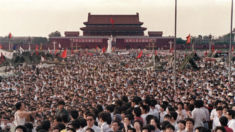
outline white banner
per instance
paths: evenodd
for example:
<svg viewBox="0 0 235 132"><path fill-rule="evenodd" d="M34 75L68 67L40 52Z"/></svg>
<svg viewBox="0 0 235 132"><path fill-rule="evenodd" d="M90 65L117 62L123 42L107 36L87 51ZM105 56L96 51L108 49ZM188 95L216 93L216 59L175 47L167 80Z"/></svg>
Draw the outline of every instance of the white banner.
<svg viewBox="0 0 235 132"><path fill-rule="evenodd" d="M6 58L11 59L13 58L13 52L3 51L5 50L0 49L0 56L3 54Z"/></svg>
<svg viewBox="0 0 235 132"><path fill-rule="evenodd" d="M118 55L125 55L129 54L128 50L127 52L118 52Z"/></svg>

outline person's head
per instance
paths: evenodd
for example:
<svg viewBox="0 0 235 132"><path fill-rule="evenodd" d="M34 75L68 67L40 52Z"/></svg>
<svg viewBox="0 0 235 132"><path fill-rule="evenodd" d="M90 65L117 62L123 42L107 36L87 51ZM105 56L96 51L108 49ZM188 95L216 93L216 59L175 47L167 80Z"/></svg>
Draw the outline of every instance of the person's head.
<svg viewBox="0 0 235 132"><path fill-rule="evenodd" d="M124 123L127 123L125 124L130 125L132 120L130 115L126 115L124 119Z"/></svg>
<svg viewBox="0 0 235 132"><path fill-rule="evenodd" d="M112 123L112 130L115 132L119 130L120 126L120 122L118 120L114 120Z"/></svg>
<svg viewBox="0 0 235 132"><path fill-rule="evenodd" d="M55 126L60 122L62 122L62 120L60 116L56 116L53 121L53 126Z"/></svg>
<svg viewBox="0 0 235 132"><path fill-rule="evenodd" d="M194 120L190 118L186 118L185 120L186 124L186 129L189 130L193 129L194 125Z"/></svg>
<svg viewBox="0 0 235 132"><path fill-rule="evenodd" d="M229 120L234 119L234 114L235 112L232 110L228 110L226 114L226 116L228 119Z"/></svg>
<svg viewBox="0 0 235 132"><path fill-rule="evenodd" d="M27 132L27 130L25 126L20 125L15 128L15 132Z"/></svg>
<svg viewBox="0 0 235 132"><path fill-rule="evenodd" d="M135 120L133 124L133 125L136 130L140 130L143 126L143 122L139 120Z"/></svg>
<svg viewBox="0 0 235 132"><path fill-rule="evenodd" d="M141 132L151 132L151 129L149 127L145 126L146 127L142 127Z"/></svg>
<svg viewBox="0 0 235 132"><path fill-rule="evenodd" d="M96 132L91 128L87 128L85 132Z"/></svg>
<svg viewBox="0 0 235 132"><path fill-rule="evenodd" d="M178 115L177 112L173 111L170 111L171 119L173 121L175 121L176 120Z"/></svg>
<svg viewBox="0 0 235 132"><path fill-rule="evenodd" d="M195 130L195 132L201 132L201 130L205 127L196 127Z"/></svg>
<svg viewBox="0 0 235 132"><path fill-rule="evenodd" d="M149 112L149 106L145 105L141 105L140 107L141 111L141 114L144 114Z"/></svg>
<svg viewBox="0 0 235 132"><path fill-rule="evenodd" d="M58 129L63 130L66 128L64 124L60 122L54 127L60 128Z"/></svg>
<svg viewBox="0 0 235 132"><path fill-rule="evenodd" d="M159 130L160 126L159 121L157 117L156 118L155 116L151 118L150 123L151 125L155 126L155 130L157 127Z"/></svg>
<svg viewBox="0 0 235 132"><path fill-rule="evenodd" d="M228 122L228 118L224 116L222 116L222 118L221 116L219 120L221 125L223 126L227 126Z"/></svg>
<svg viewBox="0 0 235 132"><path fill-rule="evenodd" d="M32 132L33 126L31 123L25 123L25 125L24 125L26 128L28 132Z"/></svg>
<svg viewBox="0 0 235 132"><path fill-rule="evenodd" d="M58 103L58 109L61 110L64 108L65 104L64 100L59 100Z"/></svg>
<svg viewBox="0 0 235 132"><path fill-rule="evenodd" d="M49 120L45 120L43 121L42 121L41 125L42 129L48 132L50 130L51 126L50 121Z"/></svg>
<svg viewBox="0 0 235 132"><path fill-rule="evenodd" d="M180 120L179 122L178 120L178 124L179 130L184 130L186 125L186 122L184 120Z"/></svg>
<svg viewBox="0 0 235 132"><path fill-rule="evenodd" d="M65 132L75 132L77 131L73 128L67 128L67 131Z"/></svg>
<svg viewBox="0 0 235 132"><path fill-rule="evenodd" d="M16 102L15 108L16 106L16 110L24 110L24 103L19 102L17 104Z"/></svg>
<svg viewBox="0 0 235 132"><path fill-rule="evenodd" d="M69 118L67 114L63 113L59 115L61 116L60 117L62 121L62 123L66 123L65 124L69 122Z"/></svg>
<svg viewBox="0 0 235 132"><path fill-rule="evenodd" d="M180 110L184 108L184 104L181 102L180 101L177 105L178 109L180 109Z"/></svg>
<svg viewBox="0 0 235 132"><path fill-rule="evenodd" d="M164 130L165 130L165 129L168 124L172 124L168 121L163 121L161 124L161 129Z"/></svg>
<svg viewBox="0 0 235 132"><path fill-rule="evenodd" d="M98 116L101 123L106 122L108 121L107 112L103 112L99 113L99 116Z"/></svg>
<svg viewBox="0 0 235 132"><path fill-rule="evenodd" d="M167 114L164 116L164 121L169 121L170 123L171 119L171 115Z"/></svg>
<svg viewBox="0 0 235 132"><path fill-rule="evenodd" d="M194 103L194 104L196 108L200 108L201 106L201 104L199 100L196 100Z"/></svg>
<svg viewBox="0 0 235 132"><path fill-rule="evenodd" d="M223 116L222 115L223 108L220 106L216 108L216 111L219 116Z"/></svg>
<svg viewBox="0 0 235 132"><path fill-rule="evenodd" d="M73 120L77 119L78 117L78 111L76 110L72 110L71 109L70 114Z"/></svg>
<svg viewBox="0 0 235 132"><path fill-rule="evenodd" d="M218 126L216 127L214 132L226 132L226 129L222 126Z"/></svg>
<svg viewBox="0 0 235 132"><path fill-rule="evenodd" d="M175 128L173 125L169 124L165 127L165 132L174 132Z"/></svg>
<svg viewBox="0 0 235 132"><path fill-rule="evenodd" d="M139 107L135 107L133 110L133 115L136 117L140 117L141 115L141 109Z"/></svg>
<svg viewBox="0 0 235 132"><path fill-rule="evenodd" d="M80 119L79 120L81 129L82 127L83 129L86 125L87 127L87 123L86 119L82 118Z"/></svg>
<svg viewBox="0 0 235 132"><path fill-rule="evenodd" d="M136 129L134 128L129 128L128 127L127 132L136 132Z"/></svg>
<svg viewBox="0 0 235 132"><path fill-rule="evenodd" d="M95 121L95 117L94 114L90 113L87 115L86 122L87 120L87 125L91 127L93 126Z"/></svg>
<svg viewBox="0 0 235 132"><path fill-rule="evenodd" d="M134 97L131 101L131 105L133 108L136 104L137 106L139 101L138 98L136 98Z"/></svg>
<svg viewBox="0 0 235 132"><path fill-rule="evenodd" d="M71 124L75 130L80 129L80 122L77 118L75 121L74 119L71 123Z"/></svg>
<svg viewBox="0 0 235 132"><path fill-rule="evenodd" d="M221 106L221 101L220 100L216 100L214 104L215 104L215 107L217 107Z"/></svg>
<svg viewBox="0 0 235 132"><path fill-rule="evenodd" d="M54 127L52 131L53 132L60 132L61 131L59 127Z"/></svg>
<svg viewBox="0 0 235 132"><path fill-rule="evenodd" d="M161 105L160 107L160 111L163 112L166 110L166 106L165 105Z"/></svg>

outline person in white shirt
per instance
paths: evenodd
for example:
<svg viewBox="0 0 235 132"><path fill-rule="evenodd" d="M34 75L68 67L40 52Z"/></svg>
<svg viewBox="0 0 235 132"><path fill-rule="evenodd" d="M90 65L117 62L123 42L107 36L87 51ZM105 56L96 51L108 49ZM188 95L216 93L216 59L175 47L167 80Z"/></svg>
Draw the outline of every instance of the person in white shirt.
<svg viewBox="0 0 235 132"><path fill-rule="evenodd" d="M216 107L217 109L217 107L221 106L221 101L220 100L216 100L215 103L216 108L212 110L211 112L210 119L213 120L213 118L217 117Z"/></svg>
<svg viewBox="0 0 235 132"><path fill-rule="evenodd" d="M141 107L140 105L141 112L141 116L143 120L143 126L145 126L147 124L146 119L147 114L149 111L149 107L146 105L142 105Z"/></svg>
<svg viewBox="0 0 235 132"><path fill-rule="evenodd" d="M177 120L175 121L183 120L188 117L186 111L182 108L184 108L184 104L181 102L179 102L177 106L178 108L176 112L177 112L178 116L177 115Z"/></svg>
<svg viewBox="0 0 235 132"><path fill-rule="evenodd" d="M205 110L203 110L199 107L201 107L201 104L199 100L196 100L195 103L195 107L196 107L192 112L192 118L193 118L195 123L194 124L194 129L197 127L204 127L204 124L203 123L206 119L206 115L204 111Z"/></svg>
<svg viewBox="0 0 235 132"><path fill-rule="evenodd" d="M220 120L219 120L221 116L222 118L222 112L223 108L221 107L217 107L216 109L217 115L218 116L213 119L213 125L212 130L216 130L214 129L218 126L221 126Z"/></svg>
<svg viewBox="0 0 235 132"><path fill-rule="evenodd" d="M99 115L99 120L101 123L101 127L100 128L101 132L108 132L112 130L110 129L108 123L107 125L107 120L108 122L111 118L111 115L109 113L105 112L101 112Z"/></svg>
<svg viewBox="0 0 235 132"><path fill-rule="evenodd" d="M165 105L161 105L160 108L160 122L161 124L164 120L164 118L167 113L165 110L166 110L166 106Z"/></svg>
<svg viewBox="0 0 235 132"><path fill-rule="evenodd" d="M94 125L95 120L95 116L92 114L88 114L86 118L87 122L87 126L83 128L82 132L86 132L86 129L89 128L93 129L95 132L101 132L100 128L99 127Z"/></svg>
<svg viewBox="0 0 235 132"><path fill-rule="evenodd" d="M180 130L179 129L178 125L176 121L178 114L174 111L170 111L171 119L170 118L170 123L174 126L175 130L176 131Z"/></svg>
<svg viewBox="0 0 235 132"><path fill-rule="evenodd" d="M226 116L228 118L229 122L228 123L228 127L232 129L233 131L234 132L235 132L235 122L234 115L235 111L233 110L228 110Z"/></svg>

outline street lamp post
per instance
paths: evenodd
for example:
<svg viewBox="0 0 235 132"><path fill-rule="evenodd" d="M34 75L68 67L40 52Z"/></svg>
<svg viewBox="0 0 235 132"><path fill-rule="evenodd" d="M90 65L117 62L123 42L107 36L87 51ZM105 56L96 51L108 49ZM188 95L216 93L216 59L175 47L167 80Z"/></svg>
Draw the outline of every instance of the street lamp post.
<svg viewBox="0 0 235 132"><path fill-rule="evenodd" d="M211 53L211 43L212 35L210 33L209 38L209 50Z"/></svg>
<svg viewBox="0 0 235 132"><path fill-rule="evenodd" d="M29 49L29 51L31 51L31 47L30 46L31 42L31 38L29 37L27 41L28 41Z"/></svg>
<svg viewBox="0 0 235 132"><path fill-rule="evenodd" d="M194 49L195 41L196 37L192 37L192 51L194 51Z"/></svg>
<svg viewBox="0 0 235 132"><path fill-rule="evenodd" d="M231 87L231 49L232 45L231 47L232 43L232 30L233 16L233 0L231 2L231 19L230 32L230 39L229 52L229 87Z"/></svg>

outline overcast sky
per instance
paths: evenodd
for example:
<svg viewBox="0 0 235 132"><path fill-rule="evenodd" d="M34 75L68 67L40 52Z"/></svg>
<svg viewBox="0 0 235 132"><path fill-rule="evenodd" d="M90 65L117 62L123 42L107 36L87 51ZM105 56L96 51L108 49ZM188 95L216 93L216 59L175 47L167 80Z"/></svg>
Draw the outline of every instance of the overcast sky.
<svg viewBox="0 0 235 132"><path fill-rule="evenodd" d="M175 0L0 0L0 36L4 36L11 32L15 36L42 36L47 37L50 32L57 30L61 32L63 36L65 31L78 31L82 34L80 27L84 27L83 22L87 21L88 13L95 14L134 14L139 13L140 21L145 23L142 26L148 28L144 35L147 35L147 31L163 31L163 36L174 35L174 8ZM184 39L189 33L194 36L199 35L207 35L211 34L217 37L225 34L230 31L231 0L178 0L178 8L177 31L177 37L181 37Z"/></svg>

